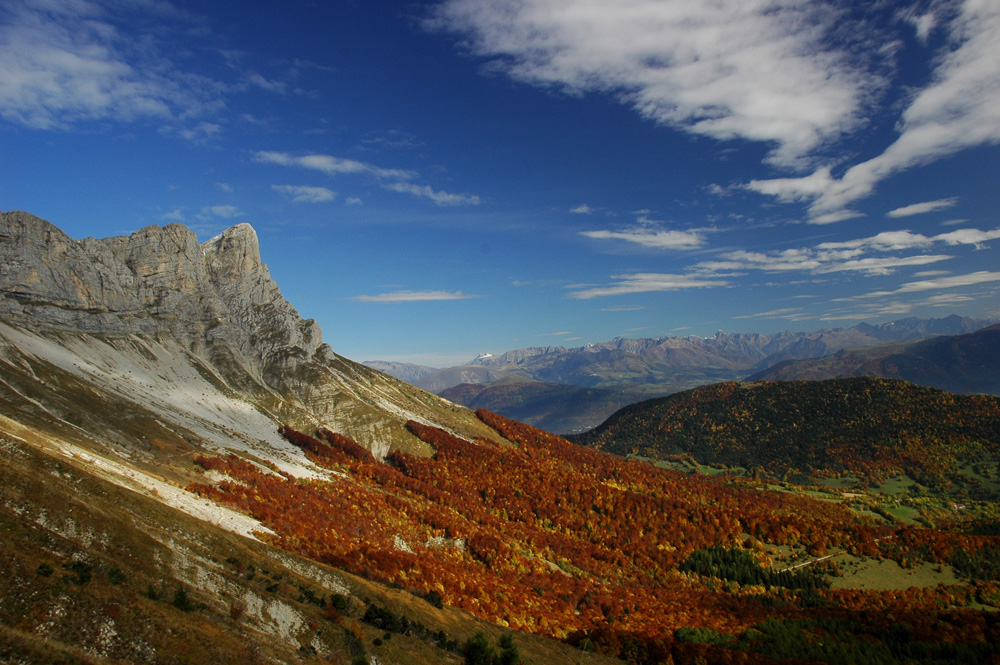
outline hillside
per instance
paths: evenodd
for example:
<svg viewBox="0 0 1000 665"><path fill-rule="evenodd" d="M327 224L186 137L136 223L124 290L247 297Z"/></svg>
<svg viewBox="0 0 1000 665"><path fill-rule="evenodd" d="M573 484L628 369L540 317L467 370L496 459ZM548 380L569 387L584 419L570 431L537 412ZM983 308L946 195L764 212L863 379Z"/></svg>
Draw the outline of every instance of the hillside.
<svg viewBox="0 0 1000 665"><path fill-rule="evenodd" d="M4 213L0 225L0 451L0 661L20 664L145 662L240 665L269 663L427 665L485 662L538 664L851 663L989 662L1000 658L1000 614L982 609L1000 607L1000 545L996 501L969 500L961 516L922 496L905 519L893 517L891 500L872 493L815 492L748 479L688 475L585 448L487 411L471 411L338 356L322 342L318 325L300 318L267 274L252 227L240 225L201 245L183 226L149 227L126 237L76 240L26 213Z"/></svg>
<svg viewBox="0 0 1000 665"><path fill-rule="evenodd" d="M821 381L723 383L636 404L622 409L596 429L571 439L583 445L615 453L661 459L686 453L702 464L755 468L778 478L794 472L823 477L852 474L876 485L887 477L905 474L925 485L942 486L969 481L957 471L965 463L994 470L1000 462L1000 398L976 395L957 395L896 380L856 378Z"/></svg>
<svg viewBox="0 0 1000 665"><path fill-rule="evenodd" d="M944 336L902 345L892 345L861 349L844 350L825 358L784 362L752 376L747 380L815 380L853 376L875 376L900 379L957 393L1000 394L1000 326L990 326L969 334Z"/></svg>

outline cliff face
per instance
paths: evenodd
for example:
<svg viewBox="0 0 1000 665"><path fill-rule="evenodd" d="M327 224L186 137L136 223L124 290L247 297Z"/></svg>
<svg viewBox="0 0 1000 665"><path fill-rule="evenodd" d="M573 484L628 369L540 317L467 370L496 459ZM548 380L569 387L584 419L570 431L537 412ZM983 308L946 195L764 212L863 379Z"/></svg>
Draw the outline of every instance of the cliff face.
<svg viewBox="0 0 1000 665"><path fill-rule="evenodd" d="M68 330L108 334L156 334L165 332L188 339L193 346L220 340L247 354L258 355L266 362L280 359L292 351L297 355L311 357L321 345L320 330L314 321L302 319L284 298L261 260L256 233L249 224L240 224L199 246L195 234L180 224L147 227L127 236L76 241L48 222L21 211L3 213L0 222L0 309L5 318Z"/></svg>
<svg viewBox="0 0 1000 665"><path fill-rule="evenodd" d="M434 396L336 355L322 340L318 323L303 319L285 299L262 261L257 235L249 224L240 224L199 245L195 234L180 224L146 227L126 237L74 240L49 222L19 210L0 214L0 322L6 332L7 355L33 349L34 358L78 374L88 364L110 368L99 376L93 371L77 377L145 408L168 395L215 391L249 405L278 424L284 422L306 429L320 425L347 434L382 456L394 448L423 448L402 426L410 418L478 435L484 431L473 415ZM168 366L190 366L207 381L206 386L166 384L149 396L131 398L128 389L133 375L119 375L113 368L142 360L128 355L139 346ZM57 350L69 347L88 362L62 363ZM191 414L174 405L166 415L182 421ZM110 346L119 357L97 360ZM187 430L199 430L185 420Z"/></svg>

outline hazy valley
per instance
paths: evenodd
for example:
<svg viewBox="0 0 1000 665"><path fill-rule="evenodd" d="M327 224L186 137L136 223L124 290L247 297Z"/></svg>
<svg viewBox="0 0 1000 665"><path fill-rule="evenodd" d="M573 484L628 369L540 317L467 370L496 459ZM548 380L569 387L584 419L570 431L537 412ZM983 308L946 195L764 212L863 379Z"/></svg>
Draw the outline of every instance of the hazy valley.
<svg viewBox="0 0 1000 665"><path fill-rule="evenodd" d="M718 333L712 337L623 338L577 348L539 347L514 350L497 355L482 355L466 365L439 369L404 363L366 361L367 365L471 408L485 408L555 433L578 433L594 428L624 405L713 383L738 380L816 379L866 375L900 378L957 392L999 392L1000 360L988 332L952 341L952 337L969 335L989 325L992 321L951 316L939 319L905 319L877 325L864 323L845 329L828 329L810 333L786 332L771 335ZM929 349L941 356L950 345L967 346L966 359L945 358L938 369L929 357L912 358L906 375L895 368L900 362L889 359L883 369L869 360L884 358L916 342L940 337ZM947 372L955 373L954 377L937 376ZM965 376L971 371L977 378Z"/></svg>

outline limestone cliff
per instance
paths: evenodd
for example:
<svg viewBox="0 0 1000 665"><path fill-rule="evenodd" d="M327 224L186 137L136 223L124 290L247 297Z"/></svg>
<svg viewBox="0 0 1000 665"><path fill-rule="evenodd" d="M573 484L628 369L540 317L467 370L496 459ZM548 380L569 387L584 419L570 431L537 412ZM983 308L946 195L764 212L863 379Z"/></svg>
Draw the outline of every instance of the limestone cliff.
<svg viewBox="0 0 1000 665"><path fill-rule="evenodd" d="M283 297L262 259L256 233L249 224L240 224L199 245L195 234L181 224L146 227L126 237L74 240L51 223L22 211L0 213L0 331L6 342L4 355L33 354L32 359L73 373L106 393L114 393L115 409L122 409L122 400L183 425L188 433L201 431L201 439L225 437L226 428L219 434L202 426L213 418L202 413L194 426L189 408L177 405L175 395L211 391L249 405L275 423L285 422L308 429L319 424L353 437L381 456L398 447L421 449L401 425L411 417L476 436L486 432L471 413L404 383L338 356L322 340L319 325L303 318ZM191 365L206 383L198 386L164 371L165 383L159 392L128 388L136 375L116 373L114 366L147 361L133 357L136 348L170 366ZM73 346L78 360L70 364L56 351ZM119 356L104 359L108 346ZM253 438L253 432L245 431L238 438Z"/></svg>

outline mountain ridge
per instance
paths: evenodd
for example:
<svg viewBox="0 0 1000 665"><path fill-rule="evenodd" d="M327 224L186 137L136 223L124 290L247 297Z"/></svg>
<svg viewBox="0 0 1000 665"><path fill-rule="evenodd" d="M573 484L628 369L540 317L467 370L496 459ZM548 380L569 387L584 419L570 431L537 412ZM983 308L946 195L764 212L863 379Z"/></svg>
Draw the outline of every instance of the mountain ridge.
<svg viewBox="0 0 1000 665"><path fill-rule="evenodd" d="M669 387L673 378L681 386L686 373L694 369L709 369L724 381L739 378L789 359L825 356L845 348L874 346L888 342L911 341L938 335L966 334L989 325L994 321L950 315L939 319L921 319L913 317L876 325L861 323L849 328L836 328L807 332L782 331L774 334L718 332L712 336L633 338L617 337L607 341L578 347L552 346L527 347L496 354L483 354L465 364L422 373L413 379L414 384L435 392L463 383L488 383L510 373L537 381L591 387L618 387L624 383L641 384L659 381ZM366 361L370 366L381 361ZM383 371L391 370L383 363Z"/></svg>
<svg viewBox="0 0 1000 665"><path fill-rule="evenodd" d="M847 329L829 329L808 333L781 332L776 334L718 332L710 337L615 338L606 342L571 348L560 346L529 347L498 354L482 354L468 364L429 372L371 362L366 363L470 408L486 408L540 428L561 433L578 433L595 426L615 412L616 406L720 382L746 379L750 375L761 378L781 378L768 372L769 367L782 367L799 358L830 357L850 349L879 347L889 341L896 343L977 330L989 321L951 315L938 319L921 319L913 317L876 325L862 323ZM510 377L521 380L518 389L501 383ZM826 376L791 377L787 378L831 378Z"/></svg>
<svg viewBox="0 0 1000 665"><path fill-rule="evenodd" d="M952 392L1000 394L1000 325L993 325L965 335L941 336L920 341L859 349L846 349L823 358L786 361L751 376L746 380L792 380L803 379L818 380L856 376L873 376L900 379Z"/></svg>
<svg viewBox="0 0 1000 665"><path fill-rule="evenodd" d="M137 412L155 411L167 418L192 411L171 406L171 399L198 406L207 423L212 408L232 412L234 424L245 419L245 411L301 427L325 426L348 434L380 456L400 447L427 453L429 448L410 434L403 425L412 418L483 437L491 435L467 410L340 356L324 343L318 323L304 318L285 300L262 260L256 234L249 224L240 224L199 245L195 234L180 224L146 227L126 237L74 240L50 223L23 211L3 212L0 221L0 340L11 364L25 366L44 362L53 382L98 378L115 409L131 403ZM172 390L151 395L138 378L149 371L150 357L168 359L176 371ZM20 375L21 384L10 389L22 395L37 389L31 372ZM74 346L85 363L70 363L61 349L67 345ZM133 367L132 376L115 372L114 367ZM17 357L26 347L34 350L31 358ZM245 435L257 438L260 427L255 425ZM228 436L217 427L207 428L225 440ZM188 429L203 429L208 425L187 422ZM106 340L98 346L95 335Z"/></svg>

